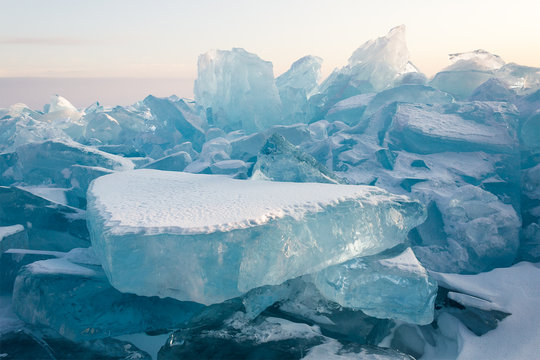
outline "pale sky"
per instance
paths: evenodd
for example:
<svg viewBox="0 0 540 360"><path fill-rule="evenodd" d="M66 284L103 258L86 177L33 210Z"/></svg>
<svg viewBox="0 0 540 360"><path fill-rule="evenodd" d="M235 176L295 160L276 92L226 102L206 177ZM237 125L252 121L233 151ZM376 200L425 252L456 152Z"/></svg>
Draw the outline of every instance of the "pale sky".
<svg viewBox="0 0 540 360"><path fill-rule="evenodd" d="M333 68L343 66L353 51L367 40L385 35L392 27L402 24L407 25L407 40L412 62L429 77L448 64L448 54L481 48L501 56L505 61L540 67L540 0L489 1L383 0L378 1L342 0L272 0L187 1L95 0L0 0L0 78L22 77L73 78L145 78L139 95L131 85L132 98L122 97L122 85L106 96L110 105L128 103L144 97L143 90L166 97L171 90L180 96L192 96L192 81L196 76L197 56L209 50L241 47L273 62L275 76L285 72L292 62L309 53L323 58L323 75L328 75ZM32 104L42 99L25 87L28 82L13 83L0 80L0 106L7 106L6 100L15 100ZM80 107L100 98L99 89L85 92L82 85L80 90L74 89L63 96L80 98ZM57 85L43 88L43 92L66 89ZM160 81L148 82L149 77L167 79L160 87ZM176 90L171 79L180 79Z"/></svg>

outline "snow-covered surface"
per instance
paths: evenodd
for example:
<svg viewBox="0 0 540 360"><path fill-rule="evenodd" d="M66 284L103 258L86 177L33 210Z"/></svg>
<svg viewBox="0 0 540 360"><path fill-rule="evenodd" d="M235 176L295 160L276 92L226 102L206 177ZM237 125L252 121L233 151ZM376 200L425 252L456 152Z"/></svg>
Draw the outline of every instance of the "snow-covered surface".
<svg viewBox="0 0 540 360"><path fill-rule="evenodd" d="M62 188L49 187L37 186L21 186L21 188L33 194L46 199L55 203L64 205L68 205L66 197L66 192L70 189Z"/></svg>
<svg viewBox="0 0 540 360"><path fill-rule="evenodd" d="M445 139L457 141L466 141L475 144L488 144L500 147L512 147L513 140L508 136L508 132L497 128L465 120L459 116L454 114L443 114L408 105L401 105L399 111L395 119L401 128L407 126L413 131L423 134L428 137Z"/></svg>
<svg viewBox="0 0 540 360"><path fill-rule="evenodd" d="M475 275L465 275L433 273L439 284L454 291L459 292L482 299L511 314L500 322L497 328L479 337L470 332L465 326L459 323L456 330L459 350L458 359L536 359L540 353L540 313L539 309L540 289L540 264L522 262L509 268L501 268Z"/></svg>
<svg viewBox="0 0 540 360"><path fill-rule="evenodd" d="M12 225L10 226L4 226L0 227L0 241L1 241L6 237L13 235L19 232L24 231L24 227L21 225Z"/></svg>
<svg viewBox="0 0 540 360"><path fill-rule="evenodd" d="M382 259L378 261L382 266L398 269L406 273L417 273L423 275L428 275L425 269L418 260L415 255L411 248L408 248L400 254L392 258Z"/></svg>
<svg viewBox="0 0 540 360"><path fill-rule="evenodd" d="M131 160L127 158L120 156L101 151L90 146L85 146L73 141L65 142L65 144L71 147L75 148L79 150L83 153L86 153L94 155L98 155L111 161L114 170L124 171L127 170L131 170L135 168L135 166Z"/></svg>
<svg viewBox="0 0 540 360"><path fill-rule="evenodd" d="M353 109L367 106L375 96L375 93L368 93L366 94L362 94L350 97L340 101L337 103L329 110L328 115L330 115L336 112L341 111Z"/></svg>
<svg viewBox="0 0 540 360"><path fill-rule="evenodd" d="M46 112L50 113L60 111L70 111L76 113L79 111L65 98L61 96L57 95L53 95L49 104L48 111Z"/></svg>
<svg viewBox="0 0 540 360"><path fill-rule="evenodd" d="M21 249L10 249L5 252L6 253L17 254L26 255L24 254L39 255L44 255L56 257L62 257L66 255L66 253L65 252L55 251L39 250Z"/></svg>
<svg viewBox="0 0 540 360"><path fill-rule="evenodd" d="M376 349L365 348L358 351L347 350L340 342L334 339L328 339L322 344L314 347L310 349L307 355L302 358L302 360L359 360L357 359L366 360L408 360L412 358L404 354L385 349Z"/></svg>
<svg viewBox="0 0 540 360"><path fill-rule="evenodd" d="M64 274L68 275L89 276L87 277L95 276L96 272L91 269L73 263L65 258L59 258L55 259L51 259L39 261L32 263L27 267L32 273L37 274Z"/></svg>
<svg viewBox="0 0 540 360"><path fill-rule="evenodd" d="M325 207L349 200L359 200L374 204L405 198L392 195L374 187L346 185L333 185L314 183L284 183L252 180L248 181L232 179L224 176L194 174L148 170L137 170L130 172L122 172L100 177L93 182L89 190L90 195L95 197L98 210L114 234L139 233L153 234L164 232L174 234L204 234L220 231L228 231L265 224L271 220L289 216L296 219L303 217L306 213L322 211ZM401 216L396 210L396 224L401 221Z"/></svg>
<svg viewBox="0 0 540 360"><path fill-rule="evenodd" d="M504 60L499 56L480 49L475 51L460 53L450 54L449 59L453 63L442 71L463 71L467 70L488 71L498 69L505 65Z"/></svg>
<svg viewBox="0 0 540 360"><path fill-rule="evenodd" d="M144 351L150 355L153 360L158 360L158 353L161 348L166 342L170 334L168 333L152 336L145 333L137 333L135 334L129 334L116 337L116 339L129 342L133 344L138 348Z"/></svg>

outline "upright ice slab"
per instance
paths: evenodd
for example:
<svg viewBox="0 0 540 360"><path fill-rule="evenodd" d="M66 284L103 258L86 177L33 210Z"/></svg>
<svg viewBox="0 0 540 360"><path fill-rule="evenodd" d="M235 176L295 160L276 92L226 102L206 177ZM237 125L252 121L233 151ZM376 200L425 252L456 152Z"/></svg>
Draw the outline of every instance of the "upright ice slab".
<svg viewBox="0 0 540 360"><path fill-rule="evenodd" d="M306 183L282 183L251 180L244 181L216 175L211 176L150 170L136 170L103 176L94 181L88 191L88 223L93 244L112 285L121 291L144 295L166 296L208 304L215 303L238 296L251 289L265 285L277 285L289 279L364 255L371 255L402 242L409 230L424 220L424 209L419 203L402 196L393 195L375 187Z"/></svg>
<svg viewBox="0 0 540 360"><path fill-rule="evenodd" d="M339 101L355 95L380 91L393 86L406 74L417 73L417 69L409 60L409 53L405 38L405 26L401 25L390 30L387 35L373 40L368 41L358 48L350 57L347 65L334 71L319 87L316 95L311 96L310 103L319 108L320 114L313 114L317 120L322 117L331 106Z"/></svg>
<svg viewBox="0 0 540 360"><path fill-rule="evenodd" d="M313 91L318 84L321 66L323 60L320 57L308 55L299 59L292 64L290 69L278 77L276 79L276 85L280 91L288 87L295 89L302 89L306 95Z"/></svg>
<svg viewBox="0 0 540 360"><path fill-rule="evenodd" d="M299 59L293 63L288 71L276 78L276 83L283 108L283 115L288 123L306 122L308 119L308 99L312 91L317 87L320 76L320 72L322 59L315 56L308 55Z"/></svg>
<svg viewBox="0 0 540 360"><path fill-rule="evenodd" d="M393 84L398 77L404 74L418 71L409 60L410 55L406 43L405 34L406 30L405 25L400 25L390 30L387 35L367 42L360 47L353 53L349 59L347 71L355 82L367 81L372 86L374 90L379 91Z"/></svg>
<svg viewBox="0 0 540 360"><path fill-rule="evenodd" d="M195 101L206 110L208 122L225 130L243 129L247 132L254 132L281 123L281 104L277 88L274 79L272 63L261 59L256 55L239 48L234 48L230 51L220 50L214 50L199 56L198 65L198 76L194 86Z"/></svg>

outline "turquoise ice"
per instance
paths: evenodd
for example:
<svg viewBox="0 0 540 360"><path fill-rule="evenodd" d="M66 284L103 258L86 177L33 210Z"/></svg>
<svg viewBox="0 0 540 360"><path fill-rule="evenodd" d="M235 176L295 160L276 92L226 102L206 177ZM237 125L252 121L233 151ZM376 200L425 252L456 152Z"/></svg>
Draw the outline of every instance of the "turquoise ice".
<svg viewBox="0 0 540 360"><path fill-rule="evenodd" d="M94 181L88 191L88 223L94 248L112 285L120 291L149 296L165 296L207 304L218 303L264 285L278 285L289 279L320 270L328 266L341 263L358 256L372 255L403 242L409 230L424 221L424 209L419 203L402 196L397 196L375 187L308 183L291 183L233 179L217 175L204 175L148 170L136 170L103 176Z"/></svg>

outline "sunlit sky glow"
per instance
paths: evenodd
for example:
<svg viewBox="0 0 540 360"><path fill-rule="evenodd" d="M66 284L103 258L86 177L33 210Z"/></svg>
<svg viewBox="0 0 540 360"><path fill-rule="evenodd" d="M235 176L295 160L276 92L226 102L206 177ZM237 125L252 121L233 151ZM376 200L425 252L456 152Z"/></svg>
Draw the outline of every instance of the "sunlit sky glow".
<svg viewBox="0 0 540 360"><path fill-rule="evenodd" d="M390 28L402 24L407 25L407 40L413 63L429 77L448 64L448 54L481 48L501 56L505 61L540 67L540 2L536 0L492 1L455 1L400 0L380 1L338 0L330 2L325 0L223 1L200 0L196 1L126 1L10 0L0 2L0 77L143 78L183 78L175 92L181 96L192 96L191 82L196 76L197 56L213 48L228 49L240 46L273 63L276 76L285 71L293 61L308 53L324 58L323 75L329 74L333 68L344 65L352 52L365 41L386 34ZM6 83L0 82L0 97L10 98ZM123 99L119 94L118 103L138 99ZM156 81L154 92L163 91ZM4 98L0 106L6 106Z"/></svg>

